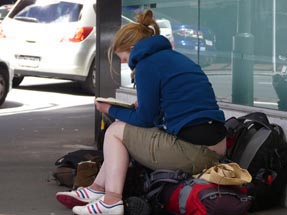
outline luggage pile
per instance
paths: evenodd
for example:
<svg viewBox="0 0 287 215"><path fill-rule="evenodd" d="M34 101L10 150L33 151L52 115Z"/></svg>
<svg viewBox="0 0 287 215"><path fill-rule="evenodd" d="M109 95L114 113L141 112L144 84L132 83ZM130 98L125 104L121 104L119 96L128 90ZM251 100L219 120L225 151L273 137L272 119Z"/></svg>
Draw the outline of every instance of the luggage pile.
<svg viewBox="0 0 287 215"><path fill-rule="evenodd" d="M287 141L282 127L276 124L270 123L266 115L261 112L255 112L237 118L233 117L227 119L225 124L227 131L227 151L225 159L220 163L195 175L190 175L179 170L168 170L162 169L153 171L142 166L135 161L131 162L128 172L123 194L125 205L125 215L147 215L151 214L158 215L179 215L232 214L243 215L251 212L263 210L278 206L281 202L287 182ZM68 154L58 159L55 164L57 167L53 175L58 184L74 189L81 186L85 187L91 184L99 170L103 159L102 152L95 150L80 150Z"/></svg>

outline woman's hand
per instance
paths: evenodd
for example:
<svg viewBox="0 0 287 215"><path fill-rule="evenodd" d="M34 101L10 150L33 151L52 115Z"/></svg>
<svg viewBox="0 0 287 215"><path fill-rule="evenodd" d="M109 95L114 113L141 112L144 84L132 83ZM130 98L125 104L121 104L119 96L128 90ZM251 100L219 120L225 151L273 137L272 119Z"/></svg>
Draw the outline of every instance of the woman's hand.
<svg viewBox="0 0 287 215"><path fill-rule="evenodd" d="M109 110L109 109L111 106L110 104L102 102L99 102L95 101L95 104L96 108L99 112L108 114Z"/></svg>

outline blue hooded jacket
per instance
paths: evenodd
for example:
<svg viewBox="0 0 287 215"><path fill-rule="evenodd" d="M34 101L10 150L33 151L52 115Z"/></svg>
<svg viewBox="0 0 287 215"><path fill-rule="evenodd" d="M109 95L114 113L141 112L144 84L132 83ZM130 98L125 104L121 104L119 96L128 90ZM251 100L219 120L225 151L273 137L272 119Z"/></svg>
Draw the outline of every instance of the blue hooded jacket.
<svg viewBox="0 0 287 215"><path fill-rule="evenodd" d="M132 70L135 69L135 76L137 91L138 108L134 109L123 108L116 106L111 106L108 113L113 117L129 124L141 127L158 127L163 129L170 134L177 135L181 128L187 125L195 125L207 122L213 120L223 122L225 119L223 111L219 110L213 89L206 75L197 64L182 54L172 50L169 40L162 36L154 36L143 39L136 44L131 51L129 61L129 66Z"/></svg>

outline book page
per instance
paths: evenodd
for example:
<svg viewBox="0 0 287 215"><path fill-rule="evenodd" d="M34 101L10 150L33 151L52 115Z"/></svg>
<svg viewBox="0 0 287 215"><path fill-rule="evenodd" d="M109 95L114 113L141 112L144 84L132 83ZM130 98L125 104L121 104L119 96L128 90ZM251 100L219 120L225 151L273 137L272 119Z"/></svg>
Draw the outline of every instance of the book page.
<svg viewBox="0 0 287 215"><path fill-rule="evenodd" d="M97 97L96 100L96 101L106 103L113 105L129 108L134 108L134 104L132 103L130 103L116 99L111 97L105 98L101 97Z"/></svg>

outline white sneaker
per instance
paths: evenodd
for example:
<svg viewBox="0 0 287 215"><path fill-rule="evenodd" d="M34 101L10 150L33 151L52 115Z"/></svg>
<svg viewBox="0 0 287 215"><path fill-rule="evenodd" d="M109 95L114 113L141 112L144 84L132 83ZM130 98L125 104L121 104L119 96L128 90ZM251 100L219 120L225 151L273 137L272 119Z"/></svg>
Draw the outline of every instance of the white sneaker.
<svg viewBox="0 0 287 215"><path fill-rule="evenodd" d="M60 192L56 193L56 197L58 201L67 207L71 209L75 206L82 206L95 201L99 199L104 196L105 193L92 190L92 189L88 187L86 188L78 188L77 190L68 192Z"/></svg>
<svg viewBox="0 0 287 215"><path fill-rule="evenodd" d="M124 207L123 202L122 200L112 205L108 205L103 202L102 200L99 200L92 203L90 203L84 206L77 206L73 207L72 212L78 215L93 215L97 214L116 215L124 215Z"/></svg>

